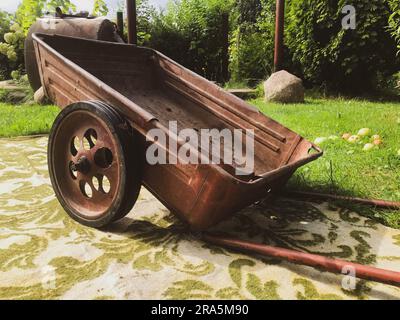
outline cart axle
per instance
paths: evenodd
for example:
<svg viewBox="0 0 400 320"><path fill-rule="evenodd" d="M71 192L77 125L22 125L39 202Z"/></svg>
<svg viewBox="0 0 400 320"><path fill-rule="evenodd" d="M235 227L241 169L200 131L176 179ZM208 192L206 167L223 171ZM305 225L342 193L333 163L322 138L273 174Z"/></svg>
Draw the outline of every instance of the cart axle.
<svg viewBox="0 0 400 320"><path fill-rule="evenodd" d="M90 171L90 163L88 159L84 156L83 155L76 163L72 163L70 169L74 172L80 172L84 174Z"/></svg>

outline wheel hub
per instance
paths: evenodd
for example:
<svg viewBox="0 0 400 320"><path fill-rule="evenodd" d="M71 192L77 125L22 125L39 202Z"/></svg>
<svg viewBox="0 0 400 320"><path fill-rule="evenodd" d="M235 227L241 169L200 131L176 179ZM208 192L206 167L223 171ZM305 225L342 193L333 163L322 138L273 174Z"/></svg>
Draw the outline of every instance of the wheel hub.
<svg viewBox="0 0 400 320"><path fill-rule="evenodd" d="M70 166L70 169L74 172L79 172L83 174L87 174L90 170L91 164L90 166L90 161L86 158L88 157L82 156L84 157L79 158L77 162L75 163L72 162Z"/></svg>

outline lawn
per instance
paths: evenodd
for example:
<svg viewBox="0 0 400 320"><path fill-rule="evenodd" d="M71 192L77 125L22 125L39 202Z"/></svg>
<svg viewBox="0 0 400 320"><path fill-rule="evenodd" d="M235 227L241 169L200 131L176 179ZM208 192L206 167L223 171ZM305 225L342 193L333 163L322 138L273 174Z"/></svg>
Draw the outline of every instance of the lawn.
<svg viewBox="0 0 400 320"><path fill-rule="evenodd" d="M373 134L377 134L382 137L383 143L379 148L368 151L363 151L363 147L371 138L366 138L360 143L352 144L340 138L336 140L327 140L321 146L324 150L324 157L300 169L288 184L291 189L333 193L344 195L400 201L400 156L396 154L400 148L400 103L381 103L364 101L335 99L329 100L309 99L306 104L299 104L285 105L266 103L261 99L249 101L267 115L314 142L316 138L334 136L341 137L343 133L357 134L360 128L370 128ZM392 227L400 228L400 210L374 210L362 207L364 213Z"/></svg>
<svg viewBox="0 0 400 320"><path fill-rule="evenodd" d="M338 140L328 140L321 145L325 152L324 157L300 169L291 180L288 186L292 189L334 193L344 195L400 201L400 157L396 154L400 148L400 103L382 103L352 100L328 99L309 99L306 104L296 105L265 104L262 99L249 101L266 114L312 141L319 137L337 136ZM0 137L7 137L48 133L55 118L60 110L54 106L23 105L17 106L0 103ZM359 144L351 144L339 138L344 133L357 134L358 130L365 127L370 128L373 134L378 134L383 138L383 143L379 149L375 149L368 152L362 150L369 137ZM400 210L379 210L356 206L357 210L391 227L400 228Z"/></svg>
<svg viewBox="0 0 400 320"><path fill-rule="evenodd" d="M0 103L0 137L6 137L41 134L48 133L56 116L60 110L54 106L24 105L15 105Z"/></svg>

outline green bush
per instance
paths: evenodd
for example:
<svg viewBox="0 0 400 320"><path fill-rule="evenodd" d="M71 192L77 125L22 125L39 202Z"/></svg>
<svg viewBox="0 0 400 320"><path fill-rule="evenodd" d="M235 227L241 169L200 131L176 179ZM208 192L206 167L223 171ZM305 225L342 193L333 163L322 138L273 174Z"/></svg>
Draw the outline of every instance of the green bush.
<svg viewBox="0 0 400 320"><path fill-rule="evenodd" d="M298 66L297 72L302 74L305 79L312 85L322 85L329 89L339 90L351 93L367 92L376 87L377 78L388 76L394 73L400 67L396 58L396 44L387 29L388 21L391 14L391 10L387 0L356 0L351 3L356 9L357 26L355 30L343 30L341 22L344 16L342 9L348 2L344 0L335 1L327 0L289 0L288 4L286 42L292 55L294 64Z"/></svg>
<svg viewBox="0 0 400 320"><path fill-rule="evenodd" d="M0 43L0 54L6 57L8 61L6 62L8 71L11 69L15 71L14 74L15 75L17 71L19 73L23 68L24 59L23 58L23 51L24 47L25 35L21 28L18 24L15 23L11 25L9 32L5 33L3 37L5 41ZM10 73L11 77L13 72Z"/></svg>
<svg viewBox="0 0 400 320"><path fill-rule="evenodd" d="M158 50L192 70L211 80L224 83L227 79L228 53L228 40L229 24L228 30L224 30L224 21L228 16L231 6L231 1L211 0L183 0L179 2L170 2L165 12L154 15L149 39L145 44Z"/></svg>
<svg viewBox="0 0 400 320"><path fill-rule="evenodd" d="M0 10L0 80L15 78L18 74L21 75L24 71L24 42L29 29L38 17L42 16L49 11L55 13L55 7L59 7L65 12L76 10L76 6L69 0L23 0L16 11L15 15L11 15L5 12ZM107 10L104 0L96 0L94 3L94 12L101 14L105 14Z"/></svg>
<svg viewBox="0 0 400 320"><path fill-rule="evenodd" d="M248 0L246 1L238 1L236 8L237 12L234 31L231 33L230 54L230 69L232 80L236 82L244 82L248 85L252 86L268 77L272 73L273 69L274 37L274 23L275 19L274 12L274 0Z"/></svg>
<svg viewBox="0 0 400 320"><path fill-rule="evenodd" d="M389 0L389 4L392 12L389 18L389 29L394 39L396 40L398 49L399 49L398 54L400 54L400 1L398 0Z"/></svg>

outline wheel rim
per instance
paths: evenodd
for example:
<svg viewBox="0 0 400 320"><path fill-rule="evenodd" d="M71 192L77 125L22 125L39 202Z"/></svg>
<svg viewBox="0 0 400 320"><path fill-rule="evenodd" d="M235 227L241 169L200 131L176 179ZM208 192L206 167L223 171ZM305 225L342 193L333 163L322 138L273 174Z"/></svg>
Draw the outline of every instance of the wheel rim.
<svg viewBox="0 0 400 320"><path fill-rule="evenodd" d="M112 133L107 123L96 114L85 110L78 110L67 115L60 124L56 132L52 150L52 164L56 186L67 205L73 209L77 215L90 220L98 219L108 212L116 199L121 188L121 162L123 161L120 150L120 143L116 135Z"/></svg>

